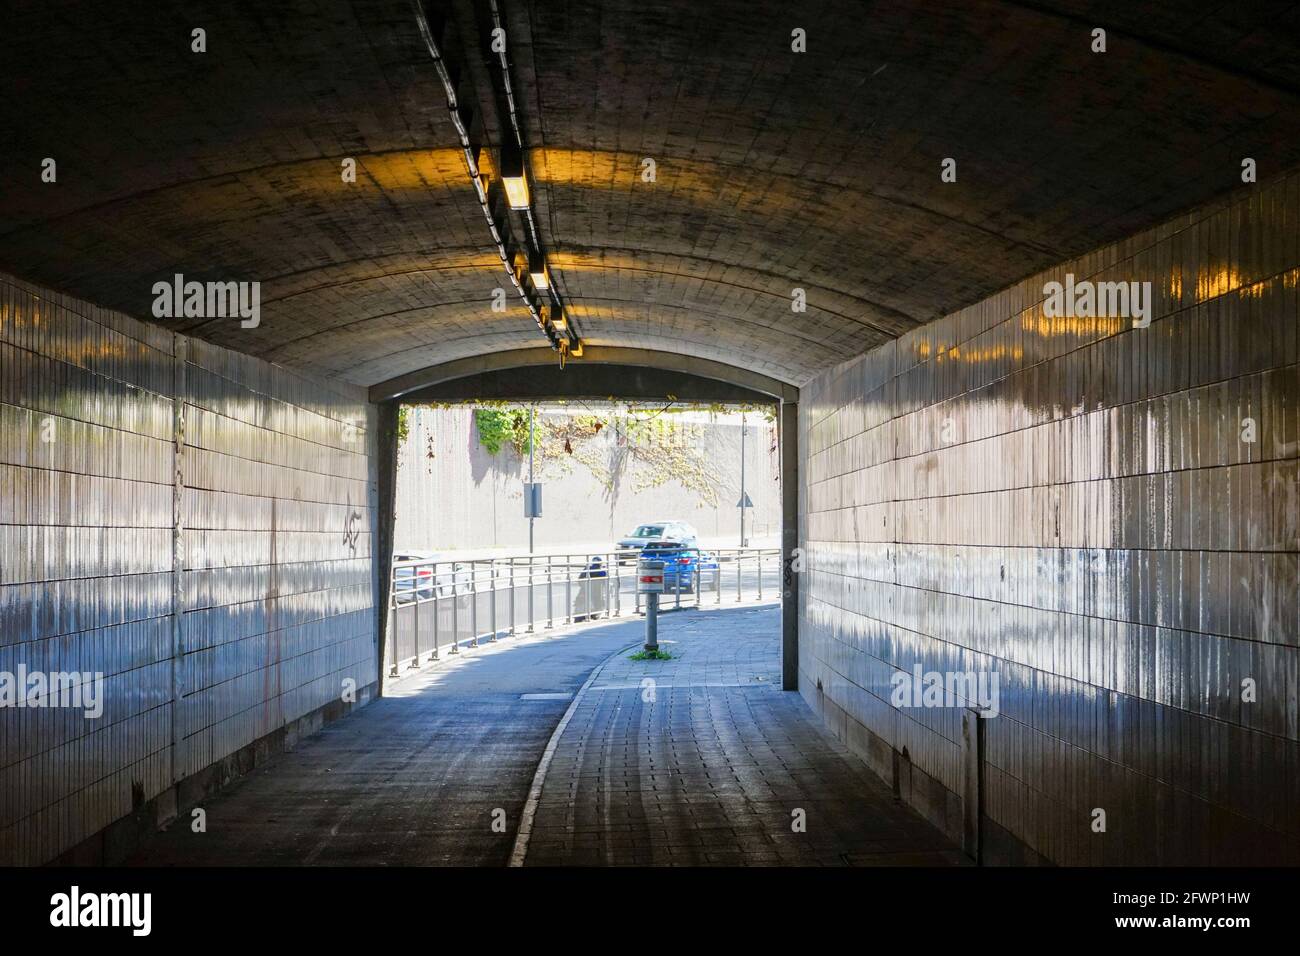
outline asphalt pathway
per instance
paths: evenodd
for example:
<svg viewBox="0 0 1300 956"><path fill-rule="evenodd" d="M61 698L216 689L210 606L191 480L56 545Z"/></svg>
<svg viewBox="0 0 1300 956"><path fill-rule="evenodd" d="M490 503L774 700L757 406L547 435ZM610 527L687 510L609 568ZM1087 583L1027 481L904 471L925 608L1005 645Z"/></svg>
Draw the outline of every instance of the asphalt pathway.
<svg viewBox="0 0 1300 956"><path fill-rule="evenodd" d="M207 832L193 833L189 810L146 843L129 862L147 866L422 865L503 866L508 862L539 761L575 694L591 678L549 762L523 858L525 865L953 863L961 856L934 828L894 801L888 789L826 732L798 695L779 691L779 609L770 607L687 611L662 616L659 637L673 660L635 663L617 652L641 639L640 620L589 624L486 643L430 665L389 687L389 695L326 728L204 801ZM799 833L791 826L795 810L802 811L807 825Z"/></svg>

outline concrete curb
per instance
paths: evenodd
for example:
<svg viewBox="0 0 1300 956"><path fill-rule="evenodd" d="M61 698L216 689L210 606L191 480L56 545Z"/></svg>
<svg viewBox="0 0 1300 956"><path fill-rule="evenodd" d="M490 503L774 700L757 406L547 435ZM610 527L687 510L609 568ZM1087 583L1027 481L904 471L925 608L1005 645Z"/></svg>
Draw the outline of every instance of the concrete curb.
<svg viewBox="0 0 1300 956"><path fill-rule="evenodd" d="M546 776L562 735L588 690L604 667L622 655L642 645L640 640L618 650L596 665L575 695L549 739L534 775L516 834L509 861L507 867L523 867L527 853L529 841Z"/></svg>

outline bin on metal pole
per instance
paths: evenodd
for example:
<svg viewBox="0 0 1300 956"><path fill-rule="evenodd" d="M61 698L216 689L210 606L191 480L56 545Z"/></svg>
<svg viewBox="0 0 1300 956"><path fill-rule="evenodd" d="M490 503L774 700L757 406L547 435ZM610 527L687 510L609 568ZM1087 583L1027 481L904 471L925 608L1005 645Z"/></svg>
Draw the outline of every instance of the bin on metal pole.
<svg viewBox="0 0 1300 956"><path fill-rule="evenodd" d="M641 558L638 562L637 587L637 595L644 595L646 604L646 632L644 648L647 653L654 653L658 651L657 630L658 595L664 591L664 571L665 561Z"/></svg>

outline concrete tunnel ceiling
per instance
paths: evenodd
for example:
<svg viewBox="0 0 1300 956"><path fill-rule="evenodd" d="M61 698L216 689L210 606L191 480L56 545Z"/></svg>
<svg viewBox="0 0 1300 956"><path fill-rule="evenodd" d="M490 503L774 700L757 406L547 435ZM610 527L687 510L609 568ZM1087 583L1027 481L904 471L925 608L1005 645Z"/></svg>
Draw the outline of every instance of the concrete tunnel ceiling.
<svg viewBox="0 0 1300 956"><path fill-rule="evenodd" d="M1240 185L1241 158L1255 158L1263 181L1300 161L1300 15L1292 2L1233 5L977 1L959 4L714 1L686 6L649 0L502 2L536 214L555 282L586 345L650 350L729 363L792 384L1036 271L1143 228ZM492 289L507 286L448 114L447 98L408 2L245 2L219 5L19 2L9 15L5 73L11 77L4 136L0 268L149 319L155 283L182 272L188 279L261 281L261 325L248 330L228 319L163 323L242 352L368 386L453 360L547 343L515 294L504 314L490 311ZM479 4L458 0L443 5L492 147L501 142ZM943 158L958 160L958 182L940 182ZM57 183L39 181L43 158L57 159ZM807 30L807 53L791 52L792 29ZM1107 30L1107 52L1091 52L1093 27ZM807 312L791 312L793 288L807 290ZM191 52L193 28L206 29L207 52ZM343 183L340 164L355 157L358 181ZM656 161L656 181L642 181L643 159Z"/></svg>

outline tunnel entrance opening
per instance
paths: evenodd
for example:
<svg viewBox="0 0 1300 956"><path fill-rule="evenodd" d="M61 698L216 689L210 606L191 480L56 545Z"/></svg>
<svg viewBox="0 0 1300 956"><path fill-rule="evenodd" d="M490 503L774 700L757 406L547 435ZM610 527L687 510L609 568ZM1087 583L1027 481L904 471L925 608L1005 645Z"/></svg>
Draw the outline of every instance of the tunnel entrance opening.
<svg viewBox="0 0 1300 956"><path fill-rule="evenodd" d="M704 609L749 601L783 600L783 688L796 689L797 667L793 565L797 388L744 369L660 352L592 347L584 359L561 368L550 350L520 350L423 370L373 387L372 400L381 404L388 466L381 482L380 554L394 554L381 625L381 669L388 678L483 640L641 614L633 573L637 555L650 554L668 560L667 605L673 609Z"/></svg>
<svg viewBox="0 0 1300 956"><path fill-rule="evenodd" d="M686 401L672 393L656 399L443 400L427 393L397 410L390 591L381 669L389 683L471 647L509 637L559 633L572 626L639 620L646 608L637 586L637 561L646 558L665 562L664 612L710 611L781 601L784 570L782 547L783 497L778 405L771 401Z"/></svg>

